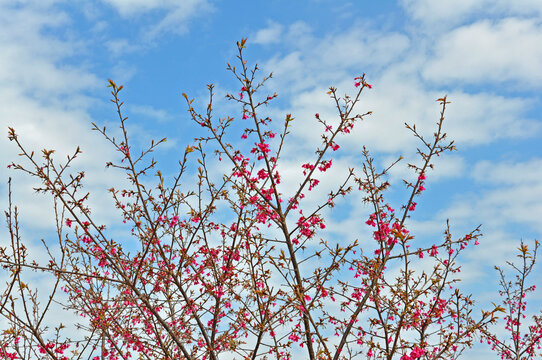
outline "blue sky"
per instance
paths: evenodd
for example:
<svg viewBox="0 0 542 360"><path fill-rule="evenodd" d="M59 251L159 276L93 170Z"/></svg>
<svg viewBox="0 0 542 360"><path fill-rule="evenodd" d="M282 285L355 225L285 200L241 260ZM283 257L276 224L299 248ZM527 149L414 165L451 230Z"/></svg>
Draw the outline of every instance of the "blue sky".
<svg viewBox="0 0 542 360"><path fill-rule="evenodd" d="M308 156L319 139L313 113L334 115L332 105L325 93L331 84L343 92L353 91L353 78L364 72L374 88L362 99L358 112L374 111L353 136L343 141L336 171L359 163L360 144L366 144L383 166L402 154L407 160L390 173L395 187L390 199L399 202L404 191L400 179L408 174L406 162L415 159L416 141L404 127L404 122L415 123L424 133L431 134L440 107L434 100L446 94L451 102L445 126L450 137L456 141L458 151L437 161L435 173L428 175L428 190L420 205L420 211L409 225L422 239L440 235L448 217L457 236L483 223L483 244L464 255L467 279L473 284L495 282L492 265L511 259L519 240L541 239L542 189L542 2L535 0L470 0L338 1L319 0L295 1L118 0L36 1L0 0L0 124L6 135L8 125L15 128L22 142L32 149L55 148L61 157L80 145L84 153L78 164L87 170L87 188L95 195L91 200L97 217L107 222L116 211L103 204L111 204L106 190L121 176L104 170L104 159L119 158L96 133L90 131L92 121L115 128L115 116L106 86L108 77L125 86L123 93L132 136L138 147L166 136L169 140L156 156L166 173L172 175L181 152L199 130L189 120L182 91L204 104L206 97L205 84L215 83L217 91L216 112L239 117L239 110L222 99L226 91L237 92L238 85L226 70L226 62L235 62L236 41L247 36L246 58L275 75L266 88L279 94L278 100L267 110L276 120L291 112L296 119L289 148L299 156ZM38 237L53 224L39 203L48 204L45 198L36 198L30 189L31 179L3 169L0 190L6 195L8 175L17 181L14 187L28 235ZM364 210L347 203L343 209L331 214L331 227L339 237L344 229L362 232ZM16 157L17 151L4 135L0 140L2 168ZM300 159L293 156L285 161L292 170ZM480 292L481 299L491 299L492 294Z"/></svg>

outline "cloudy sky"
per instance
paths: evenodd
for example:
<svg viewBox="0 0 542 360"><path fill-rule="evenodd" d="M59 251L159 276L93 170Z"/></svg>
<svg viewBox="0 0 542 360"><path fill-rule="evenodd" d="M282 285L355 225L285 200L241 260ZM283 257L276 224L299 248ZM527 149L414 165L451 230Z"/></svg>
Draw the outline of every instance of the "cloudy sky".
<svg viewBox="0 0 542 360"><path fill-rule="evenodd" d="M410 227L422 238L441 235L447 218L458 236L481 224L484 235L481 245L463 256L469 282L496 283L493 265L512 259L521 238L528 242L541 238L542 196L542 1L536 0L456 0L348 1L314 0L300 1L114 0L38 1L0 0L0 124L4 135L0 138L2 199L6 199L8 175L15 179L14 190L29 236L38 237L52 225L51 218L39 204L48 200L32 195L31 180L5 168L17 156L18 150L7 139L7 126L14 127L28 149L55 148L60 159L80 145L84 154L76 164L87 171L87 189L96 194L91 200L98 218L106 222L114 212L105 190L121 177L104 168L105 160L120 158L90 126L92 121L115 129L115 113L109 101L108 77L123 85L130 131L137 147L147 144L153 139L169 138L157 155L167 174L173 175L180 154L198 131L188 118L182 91L204 103L207 83L216 84L218 113L240 117L239 109L222 99L226 91L237 92L239 86L226 70L226 62L235 62L236 41L248 37L246 53L248 60L275 74L267 89L280 95L268 112L278 120L291 112L296 119L290 145L295 154L310 154L318 143L318 130L314 122L314 112L333 117L333 108L326 94L328 86L339 87L339 93L354 92L353 78L365 72L374 89L364 95L358 109L360 113L373 111L373 115L361 124L354 135L343 141L337 167L359 166L361 144L366 144L383 167L401 154L407 159L390 173L396 189L392 198L399 202L404 191L400 179L408 174L406 163L414 160L417 143L403 123L415 123L424 133L431 134L439 114L437 98L447 94L450 101L445 128L459 150L436 161L437 170L428 176L428 190ZM362 228L362 209L332 215L335 230ZM481 292L480 299L492 300L490 292ZM540 265L533 280L542 274Z"/></svg>

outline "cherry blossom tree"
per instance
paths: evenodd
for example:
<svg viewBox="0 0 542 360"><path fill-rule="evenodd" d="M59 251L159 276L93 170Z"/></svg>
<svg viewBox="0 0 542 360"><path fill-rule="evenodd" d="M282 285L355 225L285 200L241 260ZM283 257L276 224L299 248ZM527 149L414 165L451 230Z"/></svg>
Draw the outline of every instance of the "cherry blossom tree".
<svg viewBox="0 0 542 360"><path fill-rule="evenodd" d="M507 265L514 269L516 273L514 282L506 280L506 275L504 271L501 267L495 266L500 276L500 281L501 289L498 294L503 298L500 307L501 311L505 313L504 320L505 321L504 328L510 335L507 342L504 339L488 329L483 330L485 340L491 345L492 349L500 355L501 359L513 360L528 359L534 359L538 356L542 356L542 313L537 315L533 315L531 323L526 323L527 302L526 299L527 295L536 289L536 285L528 285L527 278L532 272L536 262L536 255L540 244L536 240L534 250L529 250L527 245L522 240L517 257L522 261L520 266L508 261Z"/></svg>
<svg viewBox="0 0 542 360"><path fill-rule="evenodd" d="M28 151L14 129L9 128L9 139L18 146L24 163L12 163L10 167L40 180L41 186L35 191L52 196L56 218L56 245L49 239L42 244L50 259L44 263L32 259L20 231L19 214L10 194L6 216L10 242L1 248L0 260L8 280L0 301L1 313L8 325L2 334L0 353L7 359L295 359L455 359L495 322L500 306L475 316L473 300L458 288L460 268L457 257L471 244L478 244L480 229L455 237L446 223L443 238L430 246L419 242L407 227L431 176L435 156L456 149L444 132L447 97L437 99L442 108L432 137L423 136L414 125L405 125L419 141L418 161L408 165L415 180L404 180L407 194L405 203L394 206L385 197L391 185L387 172L402 158L381 170L367 148L363 147L361 168L351 168L341 175L332 159L343 138L352 135L352 129L372 112L359 114L354 110L361 96L372 88L364 75L354 78L354 95L339 96L337 88L331 87L328 94L338 113L332 120L315 113L314 124L321 127L321 143L315 144L313 157L298 164L300 179L296 187L284 187L281 161L291 155L283 153L296 119L289 113L277 126L264 109L278 96L273 92L265 93L265 83L272 75L259 77L258 65L250 68L243 56L246 39L238 42L238 66L227 66L239 83L239 91L226 96L240 107L239 116L216 117L213 106L214 88L208 85L209 101L201 113L193 99L184 93L190 118L206 133L187 146L179 162L179 173L171 180L166 179L149 156L165 138L140 151L129 140L121 95L123 87L110 80L109 84L122 135L116 139L106 127L93 126L121 155L120 162L107 162L109 169L125 173L130 186L109 189L124 224L130 225L130 238L137 240L135 248L124 239L112 239L108 228L94 220L83 185L85 172L71 172L70 167L81 152L78 147L65 163L57 163L51 150L42 150L41 159L32 151ZM371 208L369 217L359 219L370 231L339 239L326 228L326 217L336 205L361 194L359 206ZM57 304L80 317L75 331L68 332L64 324L50 325L56 319L50 308ZM34 270L54 279L48 294L41 293L28 275ZM319 192L321 179L339 180L329 193Z"/></svg>

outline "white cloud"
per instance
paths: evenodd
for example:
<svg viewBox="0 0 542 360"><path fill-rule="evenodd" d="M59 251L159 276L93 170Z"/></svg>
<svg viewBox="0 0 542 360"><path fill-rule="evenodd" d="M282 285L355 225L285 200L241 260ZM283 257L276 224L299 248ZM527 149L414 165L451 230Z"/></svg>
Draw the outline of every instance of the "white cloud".
<svg viewBox="0 0 542 360"><path fill-rule="evenodd" d="M412 18L430 26L428 29L435 29L435 26L439 28L455 25L463 22L474 16L483 16L481 17L502 15L511 16L515 15L530 16L536 16L542 14L542 3L537 0L479 0L475 1L469 0L442 0L438 1L426 0L402 0L401 2L406 11Z"/></svg>
<svg viewBox="0 0 542 360"><path fill-rule="evenodd" d="M401 2L412 18L428 22L436 22L445 20L455 19L455 21L459 21L462 17L474 11L482 9L484 6L484 1L460 0L443 0L439 1L423 0L402 0Z"/></svg>
<svg viewBox="0 0 542 360"><path fill-rule="evenodd" d="M48 99L53 95L62 94L66 95L97 86L98 82L95 76L80 68L65 65L61 66L55 65L59 60L73 56L81 45L75 42L70 43L42 33L42 29L53 29L68 25L71 19L64 13L41 6L36 7L30 6L20 9L5 6L0 13L0 23L4 29L0 35L0 46L2 50L2 56L0 60L0 82L27 95L31 95L44 99Z"/></svg>
<svg viewBox="0 0 542 360"><path fill-rule="evenodd" d="M447 98L452 102L447 108L446 118L447 116L446 131L459 146L468 146L488 144L500 139L530 137L538 135L542 127L541 123L527 117L527 111L533 107L532 101L522 98L513 98L485 93L471 94L460 92L452 92Z"/></svg>
<svg viewBox="0 0 542 360"><path fill-rule="evenodd" d="M436 83L453 83L460 81L469 84L475 84L491 82L501 83L513 89L523 88L525 85L539 87L542 79L542 24L538 21L527 19L508 18L495 22L484 20L467 26L459 27L439 38L434 51L435 55L428 63L423 72L426 78Z"/></svg>
<svg viewBox="0 0 542 360"><path fill-rule="evenodd" d="M172 118L172 116L164 110L155 108L149 105L129 105L129 111L133 113L138 115L156 120L159 122L164 122Z"/></svg>
<svg viewBox="0 0 542 360"><path fill-rule="evenodd" d="M485 213L489 220L497 224L514 222L527 226L538 235L542 234L539 229L542 206L540 199L542 199L542 158L536 158L522 162L498 162L482 161L473 166L472 177L481 184L494 185L483 193L479 200L475 202L476 206L471 211Z"/></svg>
<svg viewBox="0 0 542 360"><path fill-rule="evenodd" d="M273 72L276 76L288 80L288 86L280 86L294 93L299 93L300 90L313 89L319 86L327 87L330 82L335 82L339 79L345 79L349 73L358 75L370 67L382 68L397 60L410 46L410 39L404 34L380 32L358 23L353 25L345 32L338 34L330 34L322 38L317 38L313 36L310 28L306 23L298 22L289 26L286 32L284 43L282 47L288 49L287 53L278 53L264 64L265 68ZM339 36L342 41L336 41Z"/></svg>
<svg viewBox="0 0 542 360"><path fill-rule="evenodd" d="M185 0L181 1L173 0L102 0L112 6L118 11L120 15L126 18L135 17L152 12L166 13L158 22L146 29L143 38L147 41L151 41L159 35L168 32L179 34L187 32L189 22L195 17L201 14L212 10L211 4L206 0Z"/></svg>
<svg viewBox="0 0 542 360"><path fill-rule="evenodd" d="M141 47L133 44L129 40L125 39L113 39L109 40L105 43L107 48L111 55L115 56L119 56L138 51Z"/></svg>
<svg viewBox="0 0 542 360"><path fill-rule="evenodd" d="M484 228L494 232L502 231L517 223L523 231L516 236L520 237L527 233L533 233L537 236L541 236L540 227L540 215L542 211L542 174L541 170L542 159L534 158L524 162L494 162L485 160L475 164L469 174L483 187L478 190L472 190L468 193L457 197L447 210L443 211L439 217L444 218L453 218L460 222L470 221L470 219L475 219L484 224Z"/></svg>
<svg viewBox="0 0 542 360"><path fill-rule="evenodd" d="M290 43L296 43L301 46L305 46L312 37L312 28L305 22L300 20L293 23L288 27L288 31L286 32L285 37Z"/></svg>
<svg viewBox="0 0 542 360"><path fill-rule="evenodd" d="M168 10L179 7L180 2L172 0L103 0L103 2L107 3L112 6L123 16L128 17L141 14L149 11L158 10ZM189 1L189 3L194 3L194 1Z"/></svg>
<svg viewBox="0 0 542 360"><path fill-rule="evenodd" d="M136 66L123 60L119 60L110 70L110 74L109 77L118 85L125 84L129 81L136 75L138 71Z"/></svg>
<svg viewBox="0 0 542 360"><path fill-rule="evenodd" d="M280 24L273 22L269 22L268 27L260 30L256 32L252 40L253 43L265 45L267 44L280 42L283 28Z"/></svg>
<svg viewBox="0 0 542 360"><path fill-rule="evenodd" d="M481 183L486 183L509 186L528 185L542 185L542 159L538 158L536 158L523 162L507 162L495 163L488 161L482 161L477 163L473 169L472 176Z"/></svg>
<svg viewBox="0 0 542 360"><path fill-rule="evenodd" d="M404 123L416 124L418 131L430 140L440 115L440 105L434 101L444 93L423 89L414 75L392 74L385 73L374 79L375 87L363 94L356 109L356 113L374 112L357 125L351 135L340 138L339 143L347 152L358 151L361 144L366 145L370 150L406 156L413 152L420 143L405 127ZM469 94L461 92L453 92L447 97L451 103L447 108L444 131L461 149L483 144L489 144L499 139L537 136L540 132L542 125L528 117L527 112L533 105L529 100L486 94ZM318 87L290 96L292 108L284 109L283 113L292 112L296 119L291 132L305 142L318 143L321 129L314 119L314 113L318 112L323 119L330 120L337 118L337 112L324 87ZM355 90L347 79L338 84L339 93ZM290 65L294 67L297 62L303 62L299 58Z"/></svg>
<svg viewBox="0 0 542 360"><path fill-rule="evenodd" d="M55 163L65 162L66 156L73 153L79 144L83 152L68 171L88 170L84 188L92 193L90 203L91 207L96 210L97 220L106 222L113 218L107 210L117 213L113 206L103 205L110 204L110 196L106 190L114 182L125 183L111 172L104 176L105 159L114 159L118 157L98 134L90 132L92 120L88 112L89 108L98 103L90 94L103 84L95 75L83 66L65 65L73 55L80 51L82 42L75 38L65 39L56 31L71 25L71 18L50 2L16 4L12 3L0 3L0 26L3 30L0 35L0 48L4 51L0 60L0 125L2 132L0 139L0 150L3 154L0 166L3 170L11 161L25 163L18 155L19 151L14 143L7 140L7 126L15 128L20 140L28 151L35 151L36 162L41 163L41 149L55 149ZM37 196L32 189L38 182L19 171L2 170L3 177L0 187L2 193L7 194L7 175L13 178L13 201L21 206L21 221L30 236L53 226L54 214L50 211L52 203L49 196ZM7 196L3 196L2 206L7 209Z"/></svg>
<svg viewBox="0 0 542 360"><path fill-rule="evenodd" d="M451 50L449 72L438 73L425 70L428 63L436 68L437 59L449 60L443 55L436 59L428 60L429 50L435 46L434 39L426 38L422 41L413 41L418 37L414 33L410 38L403 34L378 31L365 25L356 24L342 33L329 34L321 38L315 37L306 23L296 23L296 28L303 28L302 37L290 37L292 26L287 29L282 49L288 50L277 54L264 64L265 71L273 71L275 76L269 87L279 89L279 96L288 98L289 106L282 109L282 113L293 113L297 120L293 129L295 135L307 141L317 141L320 130L314 119L314 113L319 112L322 118L331 119L336 117L333 101L325 94L329 85L337 86L340 94L355 92L352 78L363 71L368 71L367 80L375 86L363 95L356 111L363 113L370 110L374 113L358 126L353 135L345 138L343 142L347 151L359 148L360 143L366 145L372 150L403 155L406 149L415 149L416 141L404 127L404 122L416 124L422 133L430 137L438 120L440 107L435 100L447 93L451 102L446 111L445 132L461 147L488 144L500 139L535 136L540 133L541 124L529 117L528 113L537 103L532 99L506 96L482 91L473 94L469 91L438 89L432 88L432 83L442 88L443 78L458 75L462 57L454 52L460 50L461 42ZM465 79L477 79L482 83L493 80L485 67L465 73ZM507 30L515 21L519 24L532 24L525 29L527 39L532 39L537 36L533 22L515 20L500 23ZM421 74L430 74L432 82L428 84ZM444 54L437 45L435 54ZM497 66L506 67L506 60L495 60L505 62ZM279 110L276 116L282 116Z"/></svg>

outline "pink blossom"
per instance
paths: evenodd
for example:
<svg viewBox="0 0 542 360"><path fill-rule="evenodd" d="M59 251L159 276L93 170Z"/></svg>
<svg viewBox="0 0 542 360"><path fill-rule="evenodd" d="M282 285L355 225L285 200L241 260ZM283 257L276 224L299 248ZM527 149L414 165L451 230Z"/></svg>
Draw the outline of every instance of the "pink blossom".
<svg viewBox="0 0 542 360"><path fill-rule="evenodd" d="M293 341L295 342L299 341L300 337L296 334L290 334L288 338Z"/></svg>

